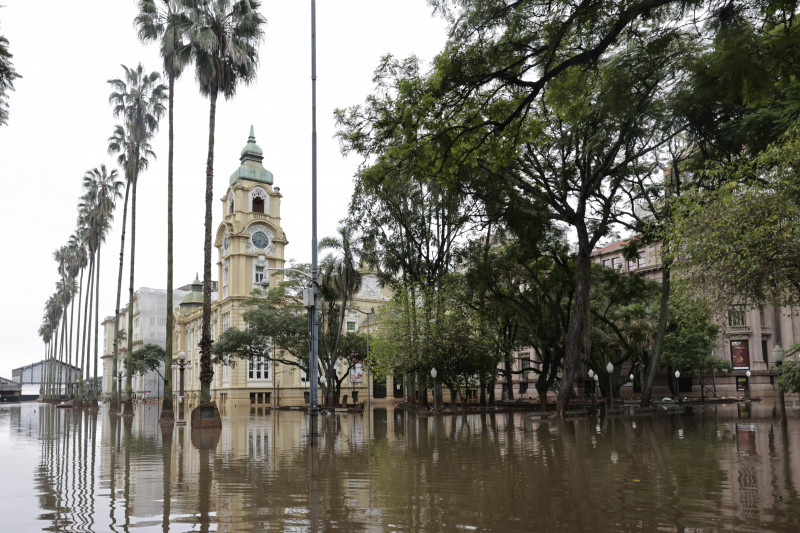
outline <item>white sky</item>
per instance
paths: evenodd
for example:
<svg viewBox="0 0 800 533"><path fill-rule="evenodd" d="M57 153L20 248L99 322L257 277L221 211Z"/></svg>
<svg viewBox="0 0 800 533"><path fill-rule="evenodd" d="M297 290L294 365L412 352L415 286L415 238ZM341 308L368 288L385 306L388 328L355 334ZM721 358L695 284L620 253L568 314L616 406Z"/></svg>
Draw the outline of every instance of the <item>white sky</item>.
<svg viewBox="0 0 800 533"><path fill-rule="evenodd" d="M116 169L115 161L106 153L107 141L116 123L107 100L110 89L105 81L122 76L121 63L133 67L140 61L148 71L162 69L156 45L143 46L137 39L133 25L136 0L0 0L0 33L8 39L16 71L22 75L9 97L10 117L7 126L0 127L0 219L7 250L0 264L0 278L4 283L0 305L0 376L10 378L12 369L38 361L44 356L44 346L38 334L45 302L54 291L58 276L52 254L74 231L83 173L102 164ZM264 166L272 172L282 193L282 225L289 240L286 257L310 263L311 115L310 0L263 1L262 12L268 21L256 84L241 87L232 101L217 100L214 199L224 196L230 174L239 167L238 158L252 124L265 157ZM333 109L361 103L373 87L372 74L382 55L389 53L401 58L414 54L429 62L445 43L445 23L432 15L425 0L318 0L317 5L317 89L319 238L332 234L346 213L358 157L342 158L334 134ZM208 100L200 98L191 69L176 83L175 112L175 193L174 286L190 283L202 271L205 168L208 132ZM140 178L138 189L136 287L166 288L166 205L167 117L153 143L158 158ZM122 216L120 201L112 232L108 235L101 257L101 317L113 314ZM215 201L213 227L220 223L221 206ZM123 285L123 302L127 300L127 256Z"/></svg>

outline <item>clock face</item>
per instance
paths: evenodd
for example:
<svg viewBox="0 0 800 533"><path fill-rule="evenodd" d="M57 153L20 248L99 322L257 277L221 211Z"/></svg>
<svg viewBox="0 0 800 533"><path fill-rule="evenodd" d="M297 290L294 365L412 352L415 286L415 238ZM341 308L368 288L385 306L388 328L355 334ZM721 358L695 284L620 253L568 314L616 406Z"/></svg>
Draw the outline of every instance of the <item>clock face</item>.
<svg viewBox="0 0 800 533"><path fill-rule="evenodd" d="M252 241L253 245L257 248L262 249L266 248L269 244L269 239L267 235L262 231L256 231L252 236Z"/></svg>

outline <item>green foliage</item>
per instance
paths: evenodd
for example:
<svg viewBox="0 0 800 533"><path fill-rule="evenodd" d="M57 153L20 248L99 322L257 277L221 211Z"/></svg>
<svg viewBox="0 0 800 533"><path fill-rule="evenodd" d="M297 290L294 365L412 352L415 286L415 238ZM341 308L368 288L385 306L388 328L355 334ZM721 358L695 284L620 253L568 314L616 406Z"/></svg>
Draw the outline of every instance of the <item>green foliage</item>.
<svg viewBox="0 0 800 533"><path fill-rule="evenodd" d="M793 361L787 361L782 364L779 378L778 379L778 384L782 392L795 393L800 392L800 363Z"/></svg>
<svg viewBox="0 0 800 533"><path fill-rule="evenodd" d="M697 377L710 374L712 369L718 372L724 372L732 370L731 362L714 356L712 352L717 343L719 336L719 327L714 320L713 309L709 306L707 301L695 294L688 298L675 297L671 300L670 323L664 342L662 362L681 371L690 371Z"/></svg>
<svg viewBox="0 0 800 533"><path fill-rule="evenodd" d="M800 202L800 189L797 171L800 160L799 122L779 141L758 155L753 161L734 163L717 168L712 172L724 175L731 182L716 189L699 190L683 199L670 232L671 252L682 260L678 270L684 292L695 292L700 288L710 296L716 308L721 311L737 301L755 306L797 304L800 300Z"/></svg>
<svg viewBox="0 0 800 533"><path fill-rule="evenodd" d="M134 351L131 358L129 372L132 374L144 374L150 371L156 371L161 377L160 366L165 359L165 349L158 345L148 343L141 348Z"/></svg>
<svg viewBox="0 0 800 533"><path fill-rule="evenodd" d="M8 40L4 36L0 35L0 126L7 124L8 114L7 91L14 90L14 79L21 77L15 70L11 60L13 56L8 49L9 44Z"/></svg>

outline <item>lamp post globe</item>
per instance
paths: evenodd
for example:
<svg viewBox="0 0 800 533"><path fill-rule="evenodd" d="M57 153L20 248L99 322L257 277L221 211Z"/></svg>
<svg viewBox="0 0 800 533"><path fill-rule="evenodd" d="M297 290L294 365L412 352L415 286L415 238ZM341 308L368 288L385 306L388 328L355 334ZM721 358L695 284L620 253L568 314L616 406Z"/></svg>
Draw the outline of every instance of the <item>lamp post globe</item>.
<svg viewBox="0 0 800 533"><path fill-rule="evenodd" d="M606 365L606 369L608 373L609 381L609 409L612 409L614 400L613 397L613 377L614 365L610 362Z"/></svg>
<svg viewBox="0 0 800 533"><path fill-rule="evenodd" d="M634 375L632 372L629 376L630 381L633 381L634 379Z"/></svg>
<svg viewBox="0 0 800 533"><path fill-rule="evenodd" d="M588 374L589 378L594 378L595 374L593 370L591 369L589 369Z"/></svg>
<svg viewBox="0 0 800 533"><path fill-rule="evenodd" d="M434 383L433 384L434 411L437 412L438 410L438 404L437 385L436 380L438 373L435 367L432 367L430 373Z"/></svg>
<svg viewBox="0 0 800 533"><path fill-rule="evenodd" d="M674 375L676 379L680 378L680 371L678 370L677 369L674 373Z"/></svg>

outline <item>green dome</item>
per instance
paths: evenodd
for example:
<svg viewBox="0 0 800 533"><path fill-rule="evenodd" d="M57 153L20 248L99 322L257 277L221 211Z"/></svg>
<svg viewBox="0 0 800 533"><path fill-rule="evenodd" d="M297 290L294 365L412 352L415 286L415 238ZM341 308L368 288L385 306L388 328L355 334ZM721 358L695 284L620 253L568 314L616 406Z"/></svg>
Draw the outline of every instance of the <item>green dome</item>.
<svg viewBox="0 0 800 533"><path fill-rule="evenodd" d="M203 302L202 283L199 279L199 277L196 273L196 278L191 285L191 292L185 296L183 300L180 304L181 308L190 308L197 307L198 305L202 306Z"/></svg>
<svg viewBox="0 0 800 533"><path fill-rule="evenodd" d="M272 185L273 181L273 174L264 168L262 163L263 159L263 151L255 142L254 130L251 124L248 142L241 152L240 159L241 165L230 177L229 185L233 186L238 180L242 179Z"/></svg>

